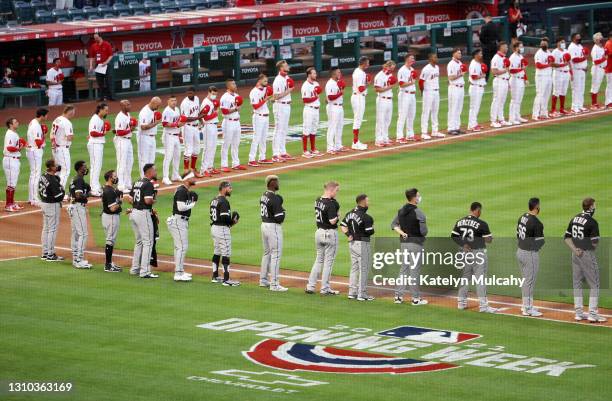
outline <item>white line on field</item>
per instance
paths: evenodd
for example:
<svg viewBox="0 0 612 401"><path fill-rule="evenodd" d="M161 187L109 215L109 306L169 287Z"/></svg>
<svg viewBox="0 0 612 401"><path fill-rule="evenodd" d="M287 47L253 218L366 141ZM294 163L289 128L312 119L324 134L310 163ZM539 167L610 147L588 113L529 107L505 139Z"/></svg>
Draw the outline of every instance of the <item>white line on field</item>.
<svg viewBox="0 0 612 401"><path fill-rule="evenodd" d="M264 173L276 173L281 170L289 170L306 166L322 164L331 161L346 160L365 155L369 155L422 146L425 143L436 143L456 141L462 138L515 129L515 125L463 134L458 136L447 136L443 138L422 142L418 142L368 150L364 151L358 151L334 157L333 159L327 158L320 158L308 161L263 169L257 168L254 170L243 173L239 173L228 177L221 176L198 181L195 184L205 184L227 180L232 180L251 176ZM519 125L522 127L531 127L546 124L555 125L550 122L561 122L573 119L587 115L591 116L608 113L612 110L603 109L605 110L594 111L584 114L573 115L557 118L553 120L535 121ZM4 219L22 216L40 212L40 209L30 210L31 211L12 213L0 216L0 219ZM174 190L181 185L172 185L158 188L160 192ZM89 200L89 204L96 204L101 202L101 198Z"/></svg>
<svg viewBox="0 0 612 401"><path fill-rule="evenodd" d="M503 315L525 318L525 316L506 313L502 313L510 307L520 307L523 305L515 303L500 301L490 301L488 302L506 306L506 308L500 308L500 314ZM35 247L40 247L39 244L2 240L0 240L0 243L15 245ZM556 312L571 313L575 313L574 310L556 308L544 306L538 306L538 309ZM279 274L279 277L284 278L303 281L308 281L308 278L286 274ZM184 266L203 268L212 270L212 266L209 265L184 262ZM241 269L232 267L232 271L235 272L253 275L259 275L260 272ZM544 317L540 317L539 320L546 320L565 323L581 324L577 322L571 322ZM446 298L457 299L457 296L438 294L423 292L425 294ZM174 266L174 260L164 260L158 257L158 263L162 263L167 265ZM104 252L86 250L85 253L100 256L105 256ZM348 283L339 281L331 280L330 283L347 287ZM114 257L126 259L133 259L130 255L115 254ZM369 288L374 288L378 290L391 291L395 291L394 289L369 286ZM55 247L59 250L72 251L67 247ZM478 298L467 298L471 301L478 301ZM611 319L612 315L600 314ZM612 326L602 326L611 328Z"/></svg>
<svg viewBox="0 0 612 401"><path fill-rule="evenodd" d="M25 256L8 258L0 259L0 262L4 262L11 261L21 260L33 258L37 258L39 256L32 255L34 256Z"/></svg>

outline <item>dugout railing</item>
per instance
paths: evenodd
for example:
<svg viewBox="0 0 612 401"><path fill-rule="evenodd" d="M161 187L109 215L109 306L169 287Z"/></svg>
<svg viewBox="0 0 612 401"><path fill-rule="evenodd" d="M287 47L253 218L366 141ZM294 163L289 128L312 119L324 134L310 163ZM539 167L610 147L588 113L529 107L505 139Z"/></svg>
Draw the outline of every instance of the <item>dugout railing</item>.
<svg viewBox="0 0 612 401"><path fill-rule="evenodd" d="M588 34L588 40L590 40L596 31L596 26L600 26L605 23L608 30L612 29L612 18L608 18L612 13L612 2L596 3L557 7L547 9L545 13L546 33L549 38L556 38L554 27L559 25L559 18L566 17L570 25L577 23L584 24ZM606 16L603 18L596 18L599 16Z"/></svg>

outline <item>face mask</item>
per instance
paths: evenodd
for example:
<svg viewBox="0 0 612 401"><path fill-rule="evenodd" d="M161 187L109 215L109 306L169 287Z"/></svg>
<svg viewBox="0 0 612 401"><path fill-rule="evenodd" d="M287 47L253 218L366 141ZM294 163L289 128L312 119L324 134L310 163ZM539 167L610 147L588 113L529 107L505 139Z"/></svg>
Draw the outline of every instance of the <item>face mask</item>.
<svg viewBox="0 0 612 401"><path fill-rule="evenodd" d="M581 39L576 39L575 42L577 44L581 44Z"/></svg>
<svg viewBox="0 0 612 401"><path fill-rule="evenodd" d="M217 95L210 95L210 99L213 100L215 100L217 97Z"/></svg>
<svg viewBox="0 0 612 401"><path fill-rule="evenodd" d="M560 43L560 49L564 50L566 49L566 45L563 41L563 43Z"/></svg>
<svg viewBox="0 0 612 401"><path fill-rule="evenodd" d="M548 48L548 46L546 45L542 45L541 48L542 50L546 51Z"/></svg>
<svg viewBox="0 0 612 401"><path fill-rule="evenodd" d="M594 208L592 208L588 211L586 212L592 216L595 214L595 210L597 209Z"/></svg>
<svg viewBox="0 0 612 401"><path fill-rule="evenodd" d="M519 54L524 54L524 50L525 51L524 47L519 47Z"/></svg>
<svg viewBox="0 0 612 401"><path fill-rule="evenodd" d="M89 171L89 169L85 169L85 171L83 173L84 176L88 175Z"/></svg>
<svg viewBox="0 0 612 401"><path fill-rule="evenodd" d="M420 204L422 201L422 197L420 194L417 198L417 204Z"/></svg>
<svg viewBox="0 0 612 401"><path fill-rule="evenodd" d="M113 178L111 182L112 182L113 185L117 185L118 183L118 178Z"/></svg>
<svg viewBox="0 0 612 401"><path fill-rule="evenodd" d="M61 171L61 167L63 166L59 165L57 166L56 167L56 172L60 172Z"/></svg>

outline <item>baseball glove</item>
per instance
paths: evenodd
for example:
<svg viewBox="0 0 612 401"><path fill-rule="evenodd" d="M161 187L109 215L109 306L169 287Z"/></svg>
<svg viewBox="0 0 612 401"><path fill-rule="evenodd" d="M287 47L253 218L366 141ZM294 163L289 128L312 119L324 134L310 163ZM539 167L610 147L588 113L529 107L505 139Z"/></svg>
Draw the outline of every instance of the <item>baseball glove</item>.
<svg viewBox="0 0 612 401"><path fill-rule="evenodd" d="M240 217L239 213L235 211L231 213L231 218L234 223L237 223L239 221Z"/></svg>
<svg viewBox="0 0 612 401"><path fill-rule="evenodd" d="M191 201L193 202L197 202L198 200L198 194L196 192L192 192L190 193Z"/></svg>

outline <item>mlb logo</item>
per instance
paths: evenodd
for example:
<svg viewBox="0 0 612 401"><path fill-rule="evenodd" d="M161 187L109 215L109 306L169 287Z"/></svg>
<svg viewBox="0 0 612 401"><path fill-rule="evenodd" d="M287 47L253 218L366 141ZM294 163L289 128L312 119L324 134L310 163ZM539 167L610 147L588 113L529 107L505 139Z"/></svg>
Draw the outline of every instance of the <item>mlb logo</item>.
<svg viewBox="0 0 612 401"><path fill-rule="evenodd" d="M481 337L481 335L468 333L419 327L411 326L402 326L382 331L377 333L379 335L400 338L410 340L439 344L457 344L472 340Z"/></svg>

